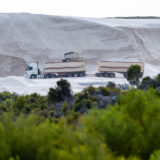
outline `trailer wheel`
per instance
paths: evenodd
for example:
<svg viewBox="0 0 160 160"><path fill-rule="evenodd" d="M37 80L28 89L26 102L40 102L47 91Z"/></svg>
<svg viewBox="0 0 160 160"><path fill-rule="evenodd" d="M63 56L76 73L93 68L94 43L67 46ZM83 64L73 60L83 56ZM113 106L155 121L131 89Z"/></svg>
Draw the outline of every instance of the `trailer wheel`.
<svg viewBox="0 0 160 160"><path fill-rule="evenodd" d="M125 71L123 74L124 78L127 78L127 73Z"/></svg>
<svg viewBox="0 0 160 160"><path fill-rule="evenodd" d="M78 74L76 73L72 74L75 76L73 77L78 77Z"/></svg>
<svg viewBox="0 0 160 160"><path fill-rule="evenodd" d="M50 78L49 74L45 74L44 76L45 80L46 78Z"/></svg>
<svg viewBox="0 0 160 160"><path fill-rule="evenodd" d="M74 77L74 74L70 74L69 77Z"/></svg>
<svg viewBox="0 0 160 160"><path fill-rule="evenodd" d="M111 76L107 73L103 73L103 75L102 73L103 77L109 77Z"/></svg>
<svg viewBox="0 0 160 160"><path fill-rule="evenodd" d="M30 76L30 79L36 79L37 77L37 75L34 75L34 74Z"/></svg>
<svg viewBox="0 0 160 160"><path fill-rule="evenodd" d="M54 74L50 74L50 78L56 78L56 75Z"/></svg>
<svg viewBox="0 0 160 160"><path fill-rule="evenodd" d="M80 77L84 77L84 73L79 73L78 77L79 76Z"/></svg>

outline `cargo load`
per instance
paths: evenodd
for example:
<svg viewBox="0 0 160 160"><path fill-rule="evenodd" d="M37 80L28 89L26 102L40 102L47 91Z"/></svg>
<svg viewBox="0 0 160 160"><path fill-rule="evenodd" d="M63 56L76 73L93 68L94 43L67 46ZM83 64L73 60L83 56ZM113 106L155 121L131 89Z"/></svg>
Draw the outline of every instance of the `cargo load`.
<svg viewBox="0 0 160 160"><path fill-rule="evenodd" d="M126 76L126 75L128 68L132 65L139 65L141 68L141 72L143 75L144 69L144 63L142 62L126 62L110 61L99 61L98 64L98 73L96 73L96 76L101 77L115 77L115 73L120 73L124 74L125 78Z"/></svg>

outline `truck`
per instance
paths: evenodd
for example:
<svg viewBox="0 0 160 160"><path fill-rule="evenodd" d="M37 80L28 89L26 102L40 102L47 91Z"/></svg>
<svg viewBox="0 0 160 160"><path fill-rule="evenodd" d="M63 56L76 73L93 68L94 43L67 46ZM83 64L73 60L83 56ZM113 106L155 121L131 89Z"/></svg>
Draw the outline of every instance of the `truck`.
<svg viewBox="0 0 160 160"><path fill-rule="evenodd" d="M98 64L98 71L95 75L98 77L106 77L113 78L115 77L115 73L121 73L125 76L123 77L126 77L126 75L128 68L132 65L139 65L141 68L141 76L143 75L144 69L144 62L127 62L111 61L99 61Z"/></svg>
<svg viewBox="0 0 160 160"><path fill-rule="evenodd" d="M43 71L41 72L38 65L38 62L34 62L36 63L31 63L26 67L25 72L25 77L30 79L43 78L47 78L70 77L84 77L86 75L85 70L85 63L83 62L45 62L44 64Z"/></svg>

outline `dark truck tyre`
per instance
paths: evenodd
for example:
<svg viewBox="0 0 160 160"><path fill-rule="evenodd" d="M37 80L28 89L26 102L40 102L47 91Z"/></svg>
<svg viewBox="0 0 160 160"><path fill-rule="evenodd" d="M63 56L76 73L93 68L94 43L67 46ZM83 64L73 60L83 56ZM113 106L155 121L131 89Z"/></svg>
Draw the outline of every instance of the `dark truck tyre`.
<svg viewBox="0 0 160 160"><path fill-rule="evenodd" d="M56 75L54 74L46 74L45 73L44 78L56 78Z"/></svg>
<svg viewBox="0 0 160 160"><path fill-rule="evenodd" d="M109 77L111 78L115 78L115 73L109 73Z"/></svg>
<svg viewBox="0 0 160 160"><path fill-rule="evenodd" d="M86 75L83 73L79 73L79 77L84 77Z"/></svg>
<svg viewBox="0 0 160 160"><path fill-rule="evenodd" d="M103 77L103 74L101 73L96 73L96 76L99 77Z"/></svg>
<svg viewBox="0 0 160 160"><path fill-rule="evenodd" d="M36 79L37 77L37 75L32 74L30 77L30 79Z"/></svg>

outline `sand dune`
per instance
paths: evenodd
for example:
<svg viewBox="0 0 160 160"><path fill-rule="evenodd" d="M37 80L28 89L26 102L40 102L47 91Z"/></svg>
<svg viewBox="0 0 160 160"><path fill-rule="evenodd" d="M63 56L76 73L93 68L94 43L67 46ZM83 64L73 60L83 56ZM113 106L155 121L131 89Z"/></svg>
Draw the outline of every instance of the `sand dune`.
<svg viewBox="0 0 160 160"><path fill-rule="evenodd" d="M131 61L143 61L149 64L156 65L160 65L160 20L156 19L139 20L107 19L99 19L83 18L69 17L53 16L19 13L11 14L0 14L0 71L1 69L0 76L23 75L24 68L27 62L39 61L41 65L46 61L58 61L62 59L65 52L74 51L79 52L80 57L86 61L88 66L87 69L92 72L96 69L97 60L108 60Z"/></svg>

